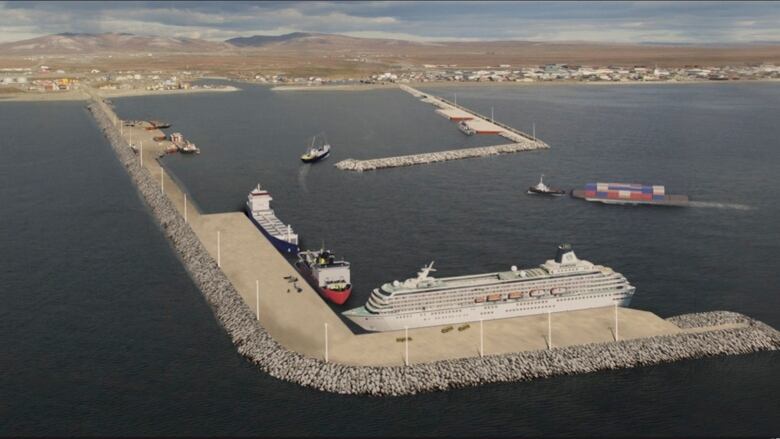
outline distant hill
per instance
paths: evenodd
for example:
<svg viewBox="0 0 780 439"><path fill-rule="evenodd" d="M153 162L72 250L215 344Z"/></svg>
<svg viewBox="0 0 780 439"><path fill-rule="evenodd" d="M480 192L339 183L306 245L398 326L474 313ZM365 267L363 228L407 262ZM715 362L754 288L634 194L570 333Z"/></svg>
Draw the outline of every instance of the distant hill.
<svg viewBox="0 0 780 439"><path fill-rule="evenodd" d="M269 36L259 35L229 39L226 43L243 48L254 48L288 50L310 50L319 49L352 50L356 49L367 50L376 50L402 48L438 46L434 43L408 41L404 40L354 37L336 34L296 32L277 36Z"/></svg>
<svg viewBox="0 0 780 439"><path fill-rule="evenodd" d="M8 55L49 54L71 54L105 52L209 52L233 48L228 44L197 39L176 37L144 36L126 33L102 33L98 34L82 33L62 33L25 40L0 44L0 54Z"/></svg>
<svg viewBox="0 0 780 439"><path fill-rule="evenodd" d="M226 40L226 43L239 47L259 47L274 43L284 42L292 40L300 39L317 35L313 33L297 32L275 36L257 35L246 37L238 37Z"/></svg>
<svg viewBox="0 0 780 439"><path fill-rule="evenodd" d="M348 77L362 73L398 68L410 68L427 64L463 68L481 68L559 63L591 65L647 65L651 66L718 65L770 62L780 63L780 43L751 44L659 44L596 43L583 41L553 42L519 41L451 41L425 42L377 38L365 38L334 34L297 32L277 36L259 35L216 41L189 38L113 33L89 34L65 33L0 44L0 56L61 55L65 58L69 55L107 53L116 54L101 67L106 69L119 66L129 68L150 67L152 62L144 64L133 55L141 53L171 54L162 64L153 64L157 67L219 71L264 70L288 70L311 76L339 73ZM78 56L61 62L78 64Z"/></svg>

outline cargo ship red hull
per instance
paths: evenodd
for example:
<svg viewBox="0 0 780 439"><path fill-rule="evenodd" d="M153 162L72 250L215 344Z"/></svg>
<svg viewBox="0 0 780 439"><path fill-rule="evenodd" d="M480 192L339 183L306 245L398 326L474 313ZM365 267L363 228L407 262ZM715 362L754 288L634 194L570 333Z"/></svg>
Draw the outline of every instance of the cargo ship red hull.
<svg viewBox="0 0 780 439"><path fill-rule="evenodd" d="M295 265L299 272L303 274L312 287L324 298L329 301L338 305L342 305L347 301L351 294L352 288L351 284L342 290L334 290L324 287L320 287L317 281L312 274L310 268L305 264L298 262Z"/></svg>
<svg viewBox="0 0 780 439"><path fill-rule="evenodd" d="M343 290L333 290L323 287L317 289L322 296L328 300L338 305L343 305L348 299L351 293L352 289L350 285L349 287Z"/></svg>

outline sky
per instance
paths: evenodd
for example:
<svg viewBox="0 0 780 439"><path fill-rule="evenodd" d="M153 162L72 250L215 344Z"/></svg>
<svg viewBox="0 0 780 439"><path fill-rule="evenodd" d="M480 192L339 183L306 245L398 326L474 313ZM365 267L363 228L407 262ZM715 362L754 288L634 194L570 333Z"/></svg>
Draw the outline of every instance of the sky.
<svg viewBox="0 0 780 439"><path fill-rule="evenodd" d="M116 32L223 40L237 36L276 35L292 32L336 33L354 36L436 41L441 40L497 40L689 43L742 43L760 41L780 42L780 2L662 2L507 2L425 1L317 2L274 1L258 2L129 2L71 2L0 1L0 42L20 40L48 34L67 32L82 33Z"/></svg>

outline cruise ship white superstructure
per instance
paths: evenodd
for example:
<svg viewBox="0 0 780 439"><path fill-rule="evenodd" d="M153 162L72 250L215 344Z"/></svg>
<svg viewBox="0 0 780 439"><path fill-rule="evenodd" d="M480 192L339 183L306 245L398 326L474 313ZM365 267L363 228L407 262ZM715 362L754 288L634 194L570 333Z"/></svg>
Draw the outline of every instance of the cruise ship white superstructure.
<svg viewBox="0 0 780 439"><path fill-rule="evenodd" d="M423 268L416 278L410 278L403 282L395 281L374 289L365 305L342 313L367 331L387 331L506 318L544 313L629 304L635 289L624 276L607 267L579 259L568 244L560 245L555 259L547 261L539 267L519 270L513 266L510 271L436 279L429 275L433 270L433 263Z"/></svg>

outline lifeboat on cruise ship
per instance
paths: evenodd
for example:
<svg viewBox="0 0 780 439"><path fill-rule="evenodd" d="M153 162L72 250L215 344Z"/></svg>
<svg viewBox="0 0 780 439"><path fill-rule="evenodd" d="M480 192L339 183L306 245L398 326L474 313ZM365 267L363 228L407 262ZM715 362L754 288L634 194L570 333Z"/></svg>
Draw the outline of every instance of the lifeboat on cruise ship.
<svg viewBox="0 0 780 439"><path fill-rule="evenodd" d="M474 299L475 303L481 303L485 302L486 298L483 296L479 296Z"/></svg>
<svg viewBox="0 0 780 439"><path fill-rule="evenodd" d="M533 290L530 292L530 296L533 297L540 297L546 295L546 291L541 289L537 289L539 290Z"/></svg>
<svg viewBox="0 0 780 439"><path fill-rule="evenodd" d="M492 294L487 296L487 300L490 301L497 301L501 299L501 294Z"/></svg>
<svg viewBox="0 0 780 439"><path fill-rule="evenodd" d="M517 299L523 297L523 292L513 292L509 294L508 298L511 299Z"/></svg>
<svg viewBox="0 0 780 439"><path fill-rule="evenodd" d="M567 292L567 290L565 287L562 287L558 288L552 288L549 292L553 295L559 295L563 294Z"/></svg>

